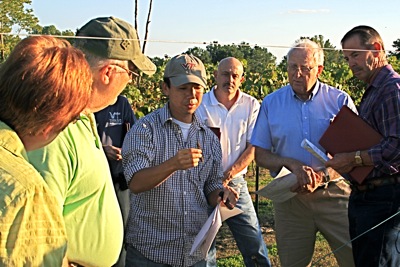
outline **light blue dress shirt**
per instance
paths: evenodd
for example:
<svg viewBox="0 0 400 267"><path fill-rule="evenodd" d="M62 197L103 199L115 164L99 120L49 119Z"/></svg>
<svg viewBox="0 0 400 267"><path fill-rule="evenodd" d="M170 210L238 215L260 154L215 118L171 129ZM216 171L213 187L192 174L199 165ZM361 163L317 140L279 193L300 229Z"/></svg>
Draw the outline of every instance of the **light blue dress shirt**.
<svg viewBox="0 0 400 267"><path fill-rule="evenodd" d="M295 93L290 85L285 86L265 97L262 103L261 107L251 139L251 143L255 146L269 150L281 156L296 159L313 168L324 166L321 162L305 149L301 147L301 142L306 138L323 151L326 151L319 145L318 141L340 109L343 105L347 105L351 109L356 112L356 108L352 100L348 94L338 89L317 81L315 86L309 99L305 101L301 100Z"/></svg>

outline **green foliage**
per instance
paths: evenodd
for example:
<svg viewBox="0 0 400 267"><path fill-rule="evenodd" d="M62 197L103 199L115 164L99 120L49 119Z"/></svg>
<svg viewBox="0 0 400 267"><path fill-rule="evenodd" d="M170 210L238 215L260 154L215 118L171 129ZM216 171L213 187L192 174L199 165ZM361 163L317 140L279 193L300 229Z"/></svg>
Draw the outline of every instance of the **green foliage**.
<svg viewBox="0 0 400 267"><path fill-rule="evenodd" d="M268 251L269 258L270 257L278 257L278 253L277 244L275 243L273 244L272 244L268 246L267 245Z"/></svg>
<svg viewBox="0 0 400 267"><path fill-rule="evenodd" d="M39 25L37 25L33 31L34 34L54 35L61 35L61 31L59 30L53 25L46 26L42 27Z"/></svg>
<svg viewBox="0 0 400 267"><path fill-rule="evenodd" d="M395 51L391 52L390 51L389 56L393 56L397 58L399 61L400 59L400 38L398 39L393 42L393 47L397 50Z"/></svg>
<svg viewBox="0 0 400 267"><path fill-rule="evenodd" d="M217 42L213 42L215 43L209 45L204 49L197 47L192 48L188 49L185 53L192 54L201 59L204 64L212 64L216 65L223 59L227 57L234 57L240 60L243 64L246 70L253 72L260 72L264 71L268 64L275 63L276 57L271 54L267 49L257 46L252 47L247 43L243 42L238 45L234 44L230 45L221 45Z"/></svg>
<svg viewBox="0 0 400 267"><path fill-rule="evenodd" d="M72 36L76 35L70 30L61 31L56 28L57 27L53 25L43 26L42 28L42 26L38 24L33 28L32 33L35 34L49 35L58 36L66 36L65 40L66 38L72 45L75 39L67 37Z"/></svg>
<svg viewBox="0 0 400 267"><path fill-rule="evenodd" d="M233 256L217 260L218 264L218 266L223 267L243 267L244 265L243 258L240 253L237 255L233 255Z"/></svg>
<svg viewBox="0 0 400 267"><path fill-rule="evenodd" d="M211 44L207 45L205 49L197 47L189 48L185 53L190 53L200 58L203 62L208 73L207 90L215 85L214 73L221 59L228 57L236 57L242 62L245 69L245 80L242 85L241 90L255 97L260 101L267 95L288 84L288 79L286 69L286 57L277 64L276 57L265 48L256 45L251 47L246 41L239 44L221 45L216 41ZM338 88L350 94L357 106L360 102L362 95L366 87L364 83L354 77L351 72L340 51L333 46L329 39L325 40L321 34L309 38L320 44L324 49L325 56L324 71L320 77L321 81ZM123 93L130 101L137 116L141 117L159 108L165 104L167 99L163 94L161 85L166 62L169 58L166 54L163 58L154 57L153 61L157 67L157 72L151 77L144 75L126 87ZM58 35L66 36L66 39L73 43L73 39L67 36L73 36L74 32L70 30L60 31L54 25L40 26L37 19L33 14L33 10L25 7L31 5L31 0L0 0L0 32L8 33L13 29L17 28L17 32L24 30L30 33ZM15 35L0 35L0 62L5 59L20 38ZM400 65L399 52L390 52L388 60L396 71L400 72ZM400 38L394 42L394 47L400 50Z"/></svg>
<svg viewBox="0 0 400 267"><path fill-rule="evenodd" d="M243 42L239 45L220 45L216 42L209 45L204 49L196 47L190 49L186 52L192 53L200 58L204 62L208 76L208 87L211 88L215 83L213 73L217 69L217 65L222 58L230 56L237 57L243 64L245 68L245 80L242 85L241 90L255 97L261 101L265 96L288 84L288 79L286 69L287 62L285 57L279 64L276 64L276 58L265 48L256 46L252 47ZM320 79L323 82L336 87L348 93L353 99L356 105L360 103L362 95L366 87L364 83L353 76L351 71L341 52L332 45L329 40L325 40L321 34L310 38L320 44L325 49L325 67ZM162 93L161 87L163 71L168 58L154 58L154 61L158 68L156 74L151 77L144 77L137 83L126 88L124 92L130 100L139 117L145 115L163 105L168 100ZM389 61L397 71L400 67L399 60L394 56L389 58Z"/></svg>
<svg viewBox="0 0 400 267"><path fill-rule="evenodd" d="M389 64L391 64L393 68L396 72L400 73L400 57L393 56L389 56L388 59Z"/></svg>
<svg viewBox="0 0 400 267"><path fill-rule="evenodd" d="M22 30L31 31L34 26L38 23L38 19L33 15L33 9L26 8L27 5L31 5L32 1L30 0L0 0L0 26L1 32L11 32L13 27L18 27L17 30L18 34Z"/></svg>
<svg viewBox="0 0 400 267"><path fill-rule="evenodd" d="M206 50L202 48L196 47L192 48L190 48L184 53L191 54L197 57L205 64L210 64L212 63L211 54Z"/></svg>
<svg viewBox="0 0 400 267"><path fill-rule="evenodd" d="M31 5L32 0L0 0L0 33L10 33L14 29L18 34L23 30L30 32L35 27L39 20L34 16L32 9L25 7ZM12 49L20 40L19 36L10 35L6 35L0 34L0 62L4 60L9 54Z"/></svg>
<svg viewBox="0 0 400 267"><path fill-rule="evenodd" d="M242 91L253 96L261 101L267 95L288 84L288 79L286 69L286 59L278 64L274 63L276 58L265 49L258 47L252 48L244 46L238 46L234 47L233 45L223 46L215 44L208 46L208 50L197 48L187 50L197 54L206 59L205 67L208 74L208 88L214 86L215 82L213 73L217 68L218 61L212 62L218 59L220 55L226 56L228 51L234 52L238 55L247 55L248 57L240 58L245 68L245 79L241 87ZM128 97L138 117L144 116L165 104L167 98L163 95L161 87L163 74L168 59L154 58L153 62L157 65L157 72L151 77L145 76L141 77L140 81L130 85L124 90L124 94ZM327 53L324 70L320 78L321 81L345 91L350 94L357 106L361 100L362 95L365 88L365 84L353 76L347 64L344 60L342 55L337 51L333 50ZM398 60L392 56L392 65L399 67ZM325 46L329 46L329 42L325 41ZM261 57L264 60L256 60ZM318 37L320 42L322 37ZM221 51L217 50L221 47Z"/></svg>
<svg viewBox="0 0 400 267"><path fill-rule="evenodd" d="M155 74L151 77L147 76L142 76L135 80L130 84L126 87L122 93L126 96L131 104L134 111L137 117L139 118L161 107L166 103L167 99L162 92L162 87L161 87L165 65L165 61L161 61L157 63L162 65L157 65L157 70Z"/></svg>

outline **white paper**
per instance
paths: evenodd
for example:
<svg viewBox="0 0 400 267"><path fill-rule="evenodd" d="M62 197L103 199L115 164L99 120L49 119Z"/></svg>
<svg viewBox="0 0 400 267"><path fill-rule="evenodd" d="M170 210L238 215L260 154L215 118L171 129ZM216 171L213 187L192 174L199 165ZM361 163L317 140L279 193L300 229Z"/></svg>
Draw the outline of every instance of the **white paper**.
<svg viewBox="0 0 400 267"><path fill-rule="evenodd" d="M199 248L204 258L206 257L213 241L215 238L218 231L222 225L222 222L229 218L237 215L243 212L243 211L235 207L231 210L226 207L220 203L213 211L197 235L195 239L191 249L190 254L191 255Z"/></svg>
<svg viewBox="0 0 400 267"><path fill-rule="evenodd" d="M313 155L323 163L324 163L329 160L329 159L325 153L324 153L316 146L307 139L304 139L301 144L301 146L311 153Z"/></svg>
<svg viewBox="0 0 400 267"><path fill-rule="evenodd" d="M297 193L290 191L291 187L293 187L297 182L297 177L292 173L285 167L282 168L276 177L267 185L263 188L255 192L258 194L279 203L286 201L296 195Z"/></svg>

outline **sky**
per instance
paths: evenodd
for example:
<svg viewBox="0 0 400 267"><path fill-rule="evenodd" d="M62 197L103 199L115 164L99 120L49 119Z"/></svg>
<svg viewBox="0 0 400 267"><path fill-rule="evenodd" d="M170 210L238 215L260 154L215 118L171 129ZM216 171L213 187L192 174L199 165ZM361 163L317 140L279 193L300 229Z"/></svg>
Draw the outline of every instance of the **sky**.
<svg viewBox="0 0 400 267"><path fill-rule="evenodd" d="M387 0L383 2L368 0L247 0L153 0L153 4L145 53L150 57L162 57L166 54L172 56L184 52L189 48L198 47L205 48L209 44L215 41L222 45L247 43L251 46L257 45L268 49L280 61L294 42L301 37L312 37L316 35L322 35L325 40L329 40L337 49L341 48L340 41L344 34L354 26L363 25L371 26L377 30L383 39L387 50L393 50L393 42L400 38L400 19L398 13L400 6L400 0ZM134 0L32 0L31 7L41 26L55 25L59 30L70 30L74 32L92 18L108 16L115 16L134 24ZM144 39L149 0L137 0L139 9L138 14L138 29L140 41Z"/></svg>

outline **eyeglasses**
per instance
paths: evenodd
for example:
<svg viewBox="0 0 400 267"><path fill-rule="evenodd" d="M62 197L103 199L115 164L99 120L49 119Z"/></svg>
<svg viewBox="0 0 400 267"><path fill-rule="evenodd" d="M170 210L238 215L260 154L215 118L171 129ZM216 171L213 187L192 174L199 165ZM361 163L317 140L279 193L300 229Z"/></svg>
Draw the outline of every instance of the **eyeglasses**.
<svg viewBox="0 0 400 267"><path fill-rule="evenodd" d="M293 64L289 64L288 66L288 70L291 72L295 72L299 71L301 76L302 74L306 75L308 74L312 71L311 70L315 68L317 66L312 67L304 66L305 65L300 66Z"/></svg>
<svg viewBox="0 0 400 267"><path fill-rule="evenodd" d="M131 76L138 77L139 77L139 74L133 71L131 71L131 70L117 64L111 64L117 66L121 68L126 71L126 72L131 79L133 77Z"/></svg>

